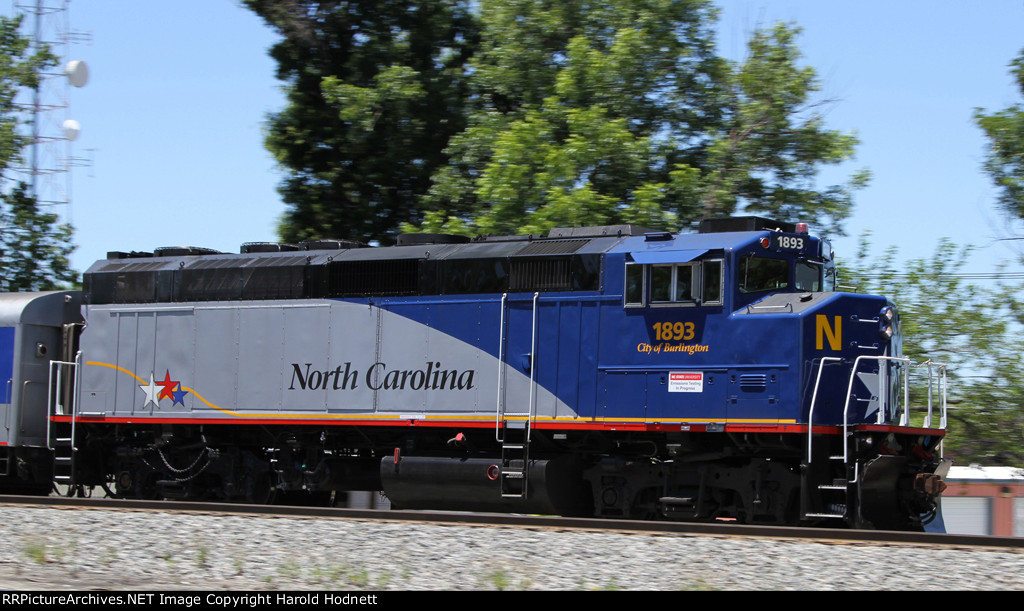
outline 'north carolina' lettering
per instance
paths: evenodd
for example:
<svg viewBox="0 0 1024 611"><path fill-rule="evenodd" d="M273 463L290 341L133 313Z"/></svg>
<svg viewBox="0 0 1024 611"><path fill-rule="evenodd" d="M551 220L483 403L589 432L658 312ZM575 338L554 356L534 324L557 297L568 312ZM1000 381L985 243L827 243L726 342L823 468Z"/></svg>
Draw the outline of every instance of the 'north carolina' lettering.
<svg viewBox="0 0 1024 611"><path fill-rule="evenodd" d="M384 362L377 362L370 366L362 378L366 387L373 390L469 390L475 387L475 370L445 369L440 362L427 362L423 369L389 369ZM332 369L313 369L312 363L299 364L292 363L291 381L288 390L349 390L358 388L359 370L353 368L351 361Z"/></svg>
<svg viewBox="0 0 1024 611"><path fill-rule="evenodd" d="M474 370L459 371L454 369L443 369L440 362L428 362L425 369L411 370L388 370L385 363L376 362L367 370L366 379L367 386L374 390L406 390L468 390L474 387Z"/></svg>
<svg viewBox="0 0 1024 611"><path fill-rule="evenodd" d="M297 363L293 363L293 368L291 384L288 390L295 390L297 382L301 390L323 390L328 389L341 390L357 388L357 381L358 371L351 369L351 363L346 361L343 372L341 365L337 366L335 370L311 370L312 363L305 363L305 373Z"/></svg>

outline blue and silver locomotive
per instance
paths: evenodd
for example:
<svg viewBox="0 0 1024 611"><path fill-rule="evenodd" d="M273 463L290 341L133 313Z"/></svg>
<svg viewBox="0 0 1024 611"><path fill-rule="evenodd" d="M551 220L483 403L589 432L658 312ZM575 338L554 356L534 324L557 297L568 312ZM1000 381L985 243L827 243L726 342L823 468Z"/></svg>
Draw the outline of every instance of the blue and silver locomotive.
<svg viewBox="0 0 1024 611"><path fill-rule="evenodd" d="M85 272L83 293L60 295L81 308L53 324L53 356L40 355L18 339L23 324L6 317L14 350L6 411L49 424L44 439L7 429L8 477L39 483L39 470L14 469L23 445L37 446L34 456L51 456L53 478L75 486L104 486L113 496L268 501L278 498L328 502L348 490L380 490L398 507L780 524L814 523L916 530L934 509L948 464L939 458L945 413L922 410L923 420L910 420L898 313L885 298L835 291L836 272L830 244L797 225L745 217L703 222L699 234L675 234L622 226L552 230L547 236L464 238L434 235L404 235L393 248L323 240L294 245L247 244L238 255L191 248L164 248L151 253L112 253ZM49 392L17 397L18 363L50 360Z"/></svg>

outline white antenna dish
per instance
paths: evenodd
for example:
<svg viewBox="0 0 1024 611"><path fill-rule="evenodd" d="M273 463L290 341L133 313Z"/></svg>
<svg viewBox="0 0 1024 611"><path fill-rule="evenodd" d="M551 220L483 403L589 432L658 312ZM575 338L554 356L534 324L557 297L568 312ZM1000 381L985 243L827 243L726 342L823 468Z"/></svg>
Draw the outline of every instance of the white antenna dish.
<svg viewBox="0 0 1024 611"><path fill-rule="evenodd" d="M89 76L89 71L85 62L80 60L74 60L67 63L65 68L65 72L70 83L76 87L82 87L87 84Z"/></svg>
<svg viewBox="0 0 1024 611"><path fill-rule="evenodd" d="M66 119L62 125L62 131L65 138L70 141L76 140L81 130L80 123L72 119Z"/></svg>

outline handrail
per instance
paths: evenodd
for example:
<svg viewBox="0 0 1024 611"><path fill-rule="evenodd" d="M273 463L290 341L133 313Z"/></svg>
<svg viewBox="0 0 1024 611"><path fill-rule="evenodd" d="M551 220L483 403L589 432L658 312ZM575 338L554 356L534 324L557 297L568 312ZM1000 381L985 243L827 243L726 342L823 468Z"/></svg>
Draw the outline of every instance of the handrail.
<svg viewBox="0 0 1024 611"><path fill-rule="evenodd" d="M941 400L940 404L941 408L939 429L945 429L947 425L947 411L946 413L947 398L946 394L947 388L947 365L943 363L938 363L929 359L928 361L915 365L919 367L926 367L928 371L928 409L924 423L925 427L930 428L933 416L932 411L933 397L932 393L934 384L933 381L934 375L933 368L938 368L939 372L938 385L941 392Z"/></svg>
<svg viewBox="0 0 1024 611"><path fill-rule="evenodd" d="M4 427L8 432L10 429L10 414L13 408L13 378L7 380L6 389L6 395L8 408L4 412Z"/></svg>
<svg viewBox="0 0 1024 611"><path fill-rule="evenodd" d="M500 307L499 342L497 357L498 372L496 406L495 437L496 441L502 442L501 424L503 420L504 408L504 387L506 379L506 366L504 358L505 350L505 317L508 297L508 293L504 293L501 298Z"/></svg>
<svg viewBox="0 0 1024 611"><path fill-rule="evenodd" d="M539 292L535 292L533 297L532 328L531 350L530 357L530 389L529 412L527 418L525 440L527 444L530 442L532 430L532 424L535 417L537 386L535 378L537 354L536 350L538 331L538 312Z"/></svg>
<svg viewBox="0 0 1024 611"><path fill-rule="evenodd" d="M843 412L843 436L845 440L849 431L849 414L851 402L853 398L853 386L862 360L884 361L900 363L905 374L903 378L903 390L904 398L899 420L899 426L908 426L911 407L909 399L909 388L910 368L916 366L924 366L928 368L928 403L924 426L928 428L932 427L932 415L934 407L932 392L934 381L933 367L939 368L940 374L938 383L941 390L940 415L940 429L945 429L947 424L946 381L946 365L929 361L914 365L909 358L903 357L860 355L854 361L850 372ZM822 357L819 362L818 369L808 414L807 464L811 464L813 457L813 419L822 376L825 365L830 362L843 362L841 357ZM876 424L886 424L885 416L886 408L889 404L888 387L882 388L880 383L879 396L872 396L880 402L876 420ZM843 458L844 462L848 461L849 445L844 443Z"/></svg>
<svg viewBox="0 0 1024 611"><path fill-rule="evenodd" d="M70 414L68 414L62 398L64 388L63 381L63 369L66 365L75 371L79 368L81 353L75 355L75 361L50 361L50 368L48 373L47 406L47 448L53 450L51 428L52 416L61 415L71 415L71 433L72 445L74 445L77 403L77 383L73 389ZM56 396L53 395L56 389ZM73 379L77 379L76 375Z"/></svg>
<svg viewBox="0 0 1024 611"><path fill-rule="evenodd" d="M812 461L813 418L814 411L824 365L826 361L835 361L842 362L843 359L839 357L822 357L819 366L808 414L808 431L807 454L807 462L809 465Z"/></svg>
<svg viewBox="0 0 1024 611"><path fill-rule="evenodd" d="M780 309L788 308L790 312L793 312L793 304L788 302L783 304L771 304L759 305L751 304L747 306L747 313L751 313L753 310L762 309Z"/></svg>
<svg viewBox="0 0 1024 611"><path fill-rule="evenodd" d="M851 372L843 414L843 440L848 437L849 421L848 415L852 394L853 384L858 370L858 366L862 360L890 361L904 363L909 369L910 359L905 357L877 356L862 355L855 358ZM909 421L909 370L904 377L904 400L903 413L900 420L900 426L906 426ZM876 419L876 424L885 424L884 418L885 404L879 400L878 415ZM848 462L849 445L844 442L843 447L843 462Z"/></svg>

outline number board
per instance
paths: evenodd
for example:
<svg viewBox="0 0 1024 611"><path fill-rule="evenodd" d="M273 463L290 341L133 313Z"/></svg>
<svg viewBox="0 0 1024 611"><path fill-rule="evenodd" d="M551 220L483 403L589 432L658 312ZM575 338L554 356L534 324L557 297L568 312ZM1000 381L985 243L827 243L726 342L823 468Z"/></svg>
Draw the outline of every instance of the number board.
<svg viewBox="0 0 1024 611"><path fill-rule="evenodd" d="M779 235L774 238L776 247L785 250L804 250L804 248L808 246L809 241L806 237L786 235Z"/></svg>

